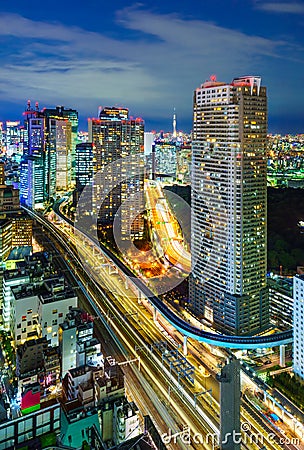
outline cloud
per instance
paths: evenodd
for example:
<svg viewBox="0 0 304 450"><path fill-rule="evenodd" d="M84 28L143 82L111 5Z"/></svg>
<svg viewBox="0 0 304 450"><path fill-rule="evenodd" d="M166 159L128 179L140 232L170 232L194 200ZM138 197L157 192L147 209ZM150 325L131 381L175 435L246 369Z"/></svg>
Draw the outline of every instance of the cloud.
<svg viewBox="0 0 304 450"><path fill-rule="evenodd" d="M116 38L108 37L105 33L88 31L79 27L69 27L61 23L35 21L16 14L0 14L0 34L3 44L0 50L0 89L2 93L2 104L7 102L21 103L29 98L39 101L41 107L59 104L78 109L82 116L95 115L99 104L110 106L116 104L129 107L132 115L141 115L144 119L161 122L167 117L169 123L174 106L179 118L184 117L191 121L192 91L212 73L217 73L220 79L229 82L235 76L253 73L271 78L275 68L286 64L287 71L303 61L303 47L284 40L273 40L220 26L207 20L188 20L176 14L157 14L139 6L118 10L114 26ZM277 81L281 76L279 68L275 73Z"/></svg>
<svg viewBox="0 0 304 450"><path fill-rule="evenodd" d="M277 13L298 14L304 14L304 4L299 2L271 2L257 1L256 4L256 8L264 11Z"/></svg>

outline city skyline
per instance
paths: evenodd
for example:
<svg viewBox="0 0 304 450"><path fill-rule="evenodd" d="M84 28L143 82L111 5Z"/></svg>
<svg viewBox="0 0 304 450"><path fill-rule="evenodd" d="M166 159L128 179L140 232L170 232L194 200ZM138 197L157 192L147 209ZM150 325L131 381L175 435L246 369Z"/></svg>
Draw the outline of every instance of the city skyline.
<svg viewBox="0 0 304 450"><path fill-rule="evenodd" d="M68 0L59 10L46 6L43 11L38 9L38 2L23 5L19 0L2 8L0 17L2 42L0 78L2 86L2 100L0 108L0 120L11 120L20 119L28 98L39 102L40 108L59 104L77 109L80 115L80 129L87 129L87 117L96 117L99 106L116 105L129 108L133 115L143 117L146 123L146 130L157 129L172 130L172 110L176 109L178 130L190 131L192 127L191 93L202 80L215 73L219 81L232 81L234 74L247 75L261 75L263 83L269 87L269 133L301 133L304 115L299 94L303 71L303 24L304 2L264 2L253 0L245 4L237 0L227 2L207 3L203 8L192 1L185 3L168 1L164 6L154 1L153 7L142 4L116 2L114 7L109 4L101 5L94 0L90 5L77 8Z"/></svg>

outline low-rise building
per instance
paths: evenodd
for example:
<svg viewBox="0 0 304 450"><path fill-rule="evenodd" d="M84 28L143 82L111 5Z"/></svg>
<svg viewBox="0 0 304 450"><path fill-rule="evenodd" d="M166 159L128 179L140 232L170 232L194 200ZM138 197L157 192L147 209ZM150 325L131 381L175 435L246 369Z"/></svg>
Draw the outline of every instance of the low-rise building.
<svg viewBox="0 0 304 450"><path fill-rule="evenodd" d="M11 287L12 297L10 315L10 331L15 341L15 345L17 346L26 342L27 340L40 338L41 334L39 322L38 312L39 296L38 298L39 287L36 287L32 284L28 284Z"/></svg>
<svg viewBox="0 0 304 450"><path fill-rule="evenodd" d="M82 384L92 383L92 372L88 366L79 366L81 367L76 367L68 371L63 382L63 386L66 396L68 400L73 400L78 397L79 385Z"/></svg>
<svg viewBox="0 0 304 450"><path fill-rule="evenodd" d="M28 448L38 448L35 446L30 446L33 442L33 440L45 434L59 432L60 426L60 405L55 399L51 404L39 410L11 420L4 423L0 424L0 449L22 448L28 442Z"/></svg>
<svg viewBox="0 0 304 450"><path fill-rule="evenodd" d="M141 433L139 418L139 412L134 402L130 402L124 397L114 403L113 418L113 440L116 446L125 441L133 438L137 436Z"/></svg>

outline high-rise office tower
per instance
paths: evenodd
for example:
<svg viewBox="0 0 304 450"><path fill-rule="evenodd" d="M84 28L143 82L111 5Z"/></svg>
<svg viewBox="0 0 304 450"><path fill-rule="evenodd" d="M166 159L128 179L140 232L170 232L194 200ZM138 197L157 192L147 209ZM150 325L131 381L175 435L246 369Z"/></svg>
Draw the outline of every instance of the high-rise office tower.
<svg viewBox="0 0 304 450"><path fill-rule="evenodd" d="M72 189L75 185L75 152L77 140L78 126L78 111L71 109L66 109L62 106L58 106L52 109L48 108L42 111L46 119L46 127L47 131L46 140L46 172L45 170L46 200L49 201L55 194L56 190L67 190Z"/></svg>
<svg viewBox="0 0 304 450"><path fill-rule="evenodd" d="M6 152L8 156L10 156L14 153L18 153L19 146L20 142L20 131L19 127L20 123L19 121L6 121Z"/></svg>
<svg viewBox="0 0 304 450"><path fill-rule="evenodd" d="M266 218L267 199L266 166L267 103L266 88L261 85L261 77L251 76L236 78L229 84L216 81L214 75L210 81L203 83L194 93L192 160L192 216L191 220L193 268L190 283L190 295L192 308L198 316L208 318L217 330L230 334L252 334L267 328L269 320L269 310L266 283Z"/></svg>
<svg viewBox="0 0 304 450"><path fill-rule="evenodd" d="M93 144L89 142L82 142L76 145L76 188L80 193L85 186L89 183L93 176Z"/></svg>
<svg viewBox="0 0 304 450"><path fill-rule="evenodd" d="M241 446L241 430L240 411L241 397L240 393L241 389L240 370L240 360L236 359L227 363L221 370L220 374L217 374L217 379L220 383L220 441L222 446L218 447L222 450L240 450Z"/></svg>
<svg viewBox="0 0 304 450"><path fill-rule="evenodd" d="M128 109L124 108L106 107L100 111L99 119L89 119L89 141L93 143L94 162L93 167L94 174L93 207L98 214L101 228L111 228L118 210L120 209L119 219L121 230L121 238L124 239L128 235L135 239L140 239L143 234L143 221L142 212L144 208L143 186L144 182L144 121L139 118L129 118ZM108 193L98 213L97 209L100 204L100 197L106 188ZM99 171L103 171L103 180L102 182ZM112 164L115 160L119 160L117 164ZM130 216L134 219L130 225ZM121 176L122 183L117 182Z"/></svg>

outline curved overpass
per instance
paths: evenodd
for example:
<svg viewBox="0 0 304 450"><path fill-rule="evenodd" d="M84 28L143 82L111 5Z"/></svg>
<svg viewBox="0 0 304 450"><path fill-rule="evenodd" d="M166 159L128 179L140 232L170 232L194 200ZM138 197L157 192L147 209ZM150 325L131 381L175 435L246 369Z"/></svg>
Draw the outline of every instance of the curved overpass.
<svg viewBox="0 0 304 450"><path fill-rule="evenodd" d="M184 335L199 341L220 347L226 348L243 349L249 349L273 347L285 344L291 343L293 338L293 329L265 336L240 336L226 335L209 332L203 330L190 324L181 318L166 306L161 299L154 295L152 291L128 268L123 263L120 259L101 243L93 238L84 230L77 229L82 233L90 240L101 249L108 259L109 258L122 273L129 278L140 292L147 297L149 301L156 309L168 322ZM54 204L54 212L70 225L74 227L75 225L71 220L67 218L60 212L59 207L62 200ZM41 219L49 224L47 220L34 211L25 208L30 214Z"/></svg>

